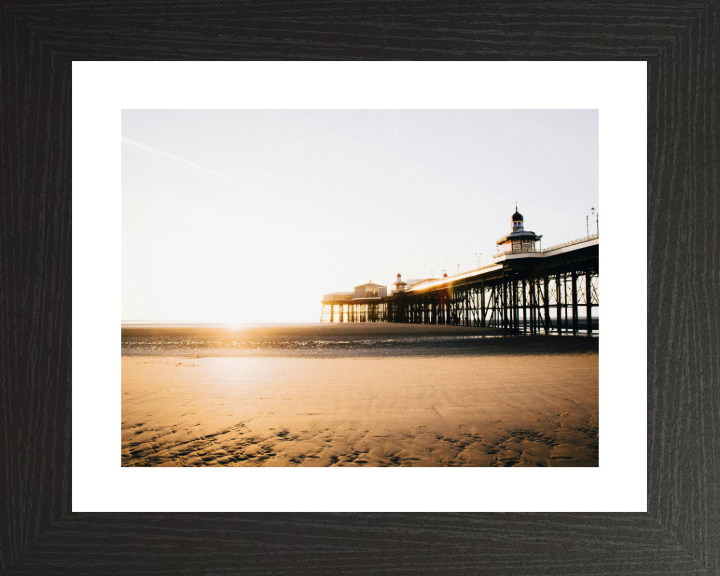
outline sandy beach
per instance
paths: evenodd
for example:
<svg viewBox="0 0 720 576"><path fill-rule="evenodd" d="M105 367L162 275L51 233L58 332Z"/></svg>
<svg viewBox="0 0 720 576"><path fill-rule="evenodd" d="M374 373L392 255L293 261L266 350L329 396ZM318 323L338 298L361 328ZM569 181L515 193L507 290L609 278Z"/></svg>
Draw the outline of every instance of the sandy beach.
<svg viewBox="0 0 720 576"><path fill-rule="evenodd" d="M278 327L237 330L187 329L123 329L122 388L122 466L598 466L598 339L559 337L493 337L493 332L472 328L409 325L357 324L341 326Z"/></svg>

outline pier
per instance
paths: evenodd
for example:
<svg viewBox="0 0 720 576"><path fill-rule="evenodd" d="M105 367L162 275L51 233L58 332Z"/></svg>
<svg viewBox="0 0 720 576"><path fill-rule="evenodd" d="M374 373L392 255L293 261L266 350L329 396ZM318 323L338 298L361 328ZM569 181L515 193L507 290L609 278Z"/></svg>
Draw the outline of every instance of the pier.
<svg viewBox="0 0 720 576"><path fill-rule="evenodd" d="M528 334L580 334L593 335L593 309L599 307L599 233L544 249L534 247L542 237L524 230L522 216L516 211L512 218L512 232L497 241L498 251L492 264L456 276L425 280L409 285L396 283L396 288L391 295L382 295L379 285L361 285L352 292L341 292L324 295L321 321L340 322L387 322L490 327Z"/></svg>

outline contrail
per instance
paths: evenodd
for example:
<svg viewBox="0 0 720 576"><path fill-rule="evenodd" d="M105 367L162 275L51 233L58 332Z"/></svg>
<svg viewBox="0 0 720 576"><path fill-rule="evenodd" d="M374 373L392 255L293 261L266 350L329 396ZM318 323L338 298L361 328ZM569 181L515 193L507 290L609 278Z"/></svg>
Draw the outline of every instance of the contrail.
<svg viewBox="0 0 720 576"><path fill-rule="evenodd" d="M170 159L184 164L191 167L204 171L217 177L234 183L246 188L248 187L236 180L213 170L202 166L185 159L152 147L124 137L122 137L122 142L129 144L145 151L151 152Z"/></svg>

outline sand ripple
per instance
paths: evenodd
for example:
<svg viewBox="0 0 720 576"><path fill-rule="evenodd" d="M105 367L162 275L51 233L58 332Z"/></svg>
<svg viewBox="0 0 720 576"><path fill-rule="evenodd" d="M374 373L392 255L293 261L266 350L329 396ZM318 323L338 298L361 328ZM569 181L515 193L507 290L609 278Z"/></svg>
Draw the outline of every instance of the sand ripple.
<svg viewBox="0 0 720 576"><path fill-rule="evenodd" d="M139 356L123 357L122 466L598 466L598 353L572 355L509 355L415 356L382 358L206 357L197 359Z"/></svg>

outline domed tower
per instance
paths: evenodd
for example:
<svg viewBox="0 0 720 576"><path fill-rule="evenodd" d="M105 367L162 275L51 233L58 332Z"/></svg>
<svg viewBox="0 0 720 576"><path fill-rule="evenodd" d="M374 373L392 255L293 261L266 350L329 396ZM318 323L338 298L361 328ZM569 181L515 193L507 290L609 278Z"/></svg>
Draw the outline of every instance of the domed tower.
<svg viewBox="0 0 720 576"><path fill-rule="evenodd" d="M524 230L524 219L522 215L517 210L517 205L516 210L511 218L512 228L511 232L522 231Z"/></svg>
<svg viewBox="0 0 720 576"><path fill-rule="evenodd" d="M400 272L399 274L398 272L396 282L393 284L394 288L394 293L403 292L406 288L407 284L402 280Z"/></svg>
<svg viewBox="0 0 720 576"><path fill-rule="evenodd" d="M511 218L511 233L503 237L496 242L498 249L498 253L493 257L497 257L511 253L526 253L537 252L535 243L543 237L531 231L525 231L524 226L524 216L518 212L516 204L516 209Z"/></svg>

